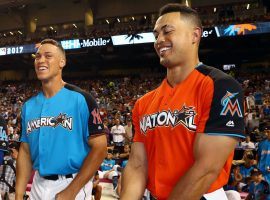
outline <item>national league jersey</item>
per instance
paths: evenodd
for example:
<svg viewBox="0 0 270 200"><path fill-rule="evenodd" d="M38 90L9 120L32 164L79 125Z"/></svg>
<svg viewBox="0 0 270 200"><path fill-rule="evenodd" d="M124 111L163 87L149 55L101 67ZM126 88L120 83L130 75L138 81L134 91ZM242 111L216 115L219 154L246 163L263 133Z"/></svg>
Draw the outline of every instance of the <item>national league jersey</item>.
<svg viewBox="0 0 270 200"><path fill-rule="evenodd" d="M166 199L177 182L189 169L194 164L193 149L194 140L197 134L219 135L244 138L243 101L243 95L240 84L228 75L215 68L204 65L200 65L192 71L190 75L182 82L173 88L169 85L166 78L158 88L148 93L137 101L133 110L133 121L135 128L135 133L134 142L140 142L144 143L146 149L148 162L148 180L147 187L154 196L161 200ZM232 152L220 174L216 181L212 184L208 192L212 192L220 188L227 183L229 177L231 164L233 157L233 152Z"/></svg>

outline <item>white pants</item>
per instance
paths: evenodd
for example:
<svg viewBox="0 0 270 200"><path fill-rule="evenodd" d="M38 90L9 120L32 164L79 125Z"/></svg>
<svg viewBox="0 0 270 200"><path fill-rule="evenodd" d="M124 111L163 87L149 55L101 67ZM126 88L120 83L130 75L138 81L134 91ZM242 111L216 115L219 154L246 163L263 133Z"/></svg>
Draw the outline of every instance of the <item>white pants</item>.
<svg viewBox="0 0 270 200"><path fill-rule="evenodd" d="M63 190L72 182L73 178L66 178L62 176L57 180L47 180L40 176L38 172L36 172L33 181L30 194L30 200L55 200L55 195ZM92 193L92 189L93 185L92 178L80 191L77 195L75 200L78 200L91 199Z"/></svg>
<svg viewBox="0 0 270 200"><path fill-rule="evenodd" d="M110 172L108 171L110 170L106 171L98 171L99 175L100 178L104 178L104 175L109 172L109 175L108 173L108 177L107 178L111 180L113 180L111 179L115 176L119 176L121 173L117 171L117 168L121 166L118 165L114 165L113 167L113 171Z"/></svg>
<svg viewBox="0 0 270 200"><path fill-rule="evenodd" d="M222 189L224 188L220 188L220 189L213 191L215 192L208 193L204 195L203 196L208 200L228 200L228 199L224 190Z"/></svg>
<svg viewBox="0 0 270 200"><path fill-rule="evenodd" d="M114 176L118 176L118 173L115 171L110 171L112 172L106 171L98 171L99 173L99 177L102 179L106 177L104 177L107 172L108 174L109 175L105 178L111 179L109 180L112 180Z"/></svg>

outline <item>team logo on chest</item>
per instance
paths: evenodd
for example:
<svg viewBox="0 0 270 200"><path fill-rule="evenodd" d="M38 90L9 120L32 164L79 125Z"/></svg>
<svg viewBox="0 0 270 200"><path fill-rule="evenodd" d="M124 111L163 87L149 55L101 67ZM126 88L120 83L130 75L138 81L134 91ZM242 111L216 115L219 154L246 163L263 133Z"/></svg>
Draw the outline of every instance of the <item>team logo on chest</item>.
<svg viewBox="0 0 270 200"><path fill-rule="evenodd" d="M60 113L58 116L54 117L40 117L42 118L32 120L27 122L27 132L28 134L32 132L33 130L38 129L41 127L49 126L54 128L58 126L62 126L64 128L68 130L72 130L73 118L71 117L67 117L66 114L64 114Z"/></svg>
<svg viewBox="0 0 270 200"><path fill-rule="evenodd" d="M163 111L148 115L144 116L140 121L140 129L145 135L148 130L151 130L157 127L163 127L161 126L167 127L172 126L170 127L175 127L179 125L181 125L191 131L196 131L196 125L194 121L197 114L195 110L195 107L191 106L187 106L183 105L183 107L179 110L177 110L177 109L173 111L169 110Z"/></svg>

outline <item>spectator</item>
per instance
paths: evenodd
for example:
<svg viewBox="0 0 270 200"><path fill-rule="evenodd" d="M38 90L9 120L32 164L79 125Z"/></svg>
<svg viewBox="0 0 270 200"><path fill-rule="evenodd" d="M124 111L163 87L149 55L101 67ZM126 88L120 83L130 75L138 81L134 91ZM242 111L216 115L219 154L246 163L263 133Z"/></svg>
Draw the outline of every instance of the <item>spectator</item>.
<svg viewBox="0 0 270 200"><path fill-rule="evenodd" d="M125 133L125 129L124 128L120 123L120 119L116 118L118 119L115 119L115 124L111 129L111 133L113 136L113 141L115 148L116 149L117 149L119 153L122 152L123 147L125 139L124 137Z"/></svg>
<svg viewBox="0 0 270 200"><path fill-rule="evenodd" d="M251 173L252 181L249 187L249 194L246 199L247 200L268 200L270 199L269 194L269 184L265 181L264 181L262 176L262 172L256 169L254 169Z"/></svg>
<svg viewBox="0 0 270 200"><path fill-rule="evenodd" d="M254 156L252 152L253 151L246 151L244 159L244 163L240 165L240 172L242 175L244 184L246 182L246 178L250 177L250 174L252 170L253 170L256 165L256 161L254 160Z"/></svg>
<svg viewBox="0 0 270 200"><path fill-rule="evenodd" d="M100 178L107 178L113 181L113 188L116 189L118 180L118 172L117 168L121 166L117 165L114 159L112 159L113 157L112 150L108 149L107 155L106 159L102 162L101 167L100 166L101 171L99 171Z"/></svg>
<svg viewBox="0 0 270 200"><path fill-rule="evenodd" d="M133 130L132 123L131 119L127 119L127 125L124 126L125 132L127 134L124 135L127 142L131 142L133 137L133 132L132 128Z"/></svg>
<svg viewBox="0 0 270 200"><path fill-rule="evenodd" d="M237 165L232 165L232 171L229 178L228 184L224 186L224 190L226 191L229 190L233 190L237 191L241 190L239 188L239 184L242 180L243 178L240 172L240 167Z"/></svg>
<svg viewBox="0 0 270 200"><path fill-rule="evenodd" d="M251 136L246 136L245 141L241 143L241 145L243 149L255 149L255 146L253 142L251 142L250 137Z"/></svg>
<svg viewBox="0 0 270 200"><path fill-rule="evenodd" d="M5 120L0 114L0 165L2 165L4 156L4 151L7 151L8 149L8 142L7 129L7 125Z"/></svg>
<svg viewBox="0 0 270 200"><path fill-rule="evenodd" d="M248 97L246 97L247 104L247 108L250 109L254 109L255 107L255 98L251 92Z"/></svg>
<svg viewBox="0 0 270 200"><path fill-rule="evenodd" d="M127 160L128 160L130 152L130 145L129 144L125 144L124 146L124 150L121 154L120 152L119 158L123 159L122 160L122 161Z"/></svg>
<svg viewBox="0 0 270 200"><path fill-rule="evenodd" d="M270 180L270 131L268 126L265 130L265 132L267 135L267 139L259 143L258 148L257 156L258 166L259 169L262 173L265 179L269 184Z"/></svg>
<svg viewBox="0 0 270 200"><path fill-rule="evenodd" d="M16 170L16 162L18 154L19 146L20 145L13 143L15 144L10 145L10 151L6 153L8 155L4 157L4 164L1 166L0 171L0 188L2 199L11 199L9 200L15 199L15 190Z"/></svg>
<svg viewBox="0 0 270 200"><path fill-rule="evenodd" d="M92 195L94 196L95 200L99 200L101 199L102 191L102 187L103 186L99 185L100 179L99 180L99 175L98 171L97 171L93 179L93 184Z"/></svg>

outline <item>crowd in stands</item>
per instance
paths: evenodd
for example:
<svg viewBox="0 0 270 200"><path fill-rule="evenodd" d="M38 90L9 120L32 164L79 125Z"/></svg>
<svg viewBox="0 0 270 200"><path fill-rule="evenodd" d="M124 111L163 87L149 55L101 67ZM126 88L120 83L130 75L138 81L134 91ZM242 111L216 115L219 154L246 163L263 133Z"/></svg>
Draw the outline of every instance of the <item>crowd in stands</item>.
<svg viewBox="0 0 270 200"><path fill-rule="evenodd" d="M248 74L239 74L236 78L243 86L245 97L245 130L248 137L239 142L235 150L235 154L230 179L226 188L228 190L246 194L248 199L261 199L255 195L262 194L264 199L269 194L270 174L270 157L268 151L270 152L270 80L267 74L258 74L254 75ZM116 197L121 189L118 184L121 179L121 172L128 160L133 133L132 122L132 109L137 99L160 84L162 78L156 78L123 77L121 78L102 78L95 80L78 80L68 81L69 83L74 84L89 92L96 100L100 108L100 114L103 120L108 141L108 156L101 165L99 173L95 176L96 186L95 195L98 200L102 189L98 185L99 179L109 179L113 183ZM36 94L40 89L40 84L34 80L27 82L2 82L0 85L0 112L8 124L8 136L11 141L18 141L21 133L20 114L23 103L30 97Z"/></svg>
<svg viewBox="0 0 270 200"><path fill-rule="evenodd" d="M52 38L59 40L81 38L88 38L109 37L113 35L127 34L132 35L139 33L152 31L156 20L158 17L158 13L146 13L132 17L130 16L126 16L102 19L97 19L93 25L86 27L84 21L76 22L76 28L71 24L52 24L42 27L38 26L35 32L30 34L21 34L16 31L11 30L0 33L1 40L0 42L0 46L8 46L12 45L25 44L26 41L30 43L36 43L45 38ZM252 2L247 8L247 3L240 3L211 6L207 6L195 8L201 16L202 22L204 28L220 25L238 24L259 22L270 21L270 13L266 6L257 2ZM51 29L52 25L55 29Z"/></svg>

